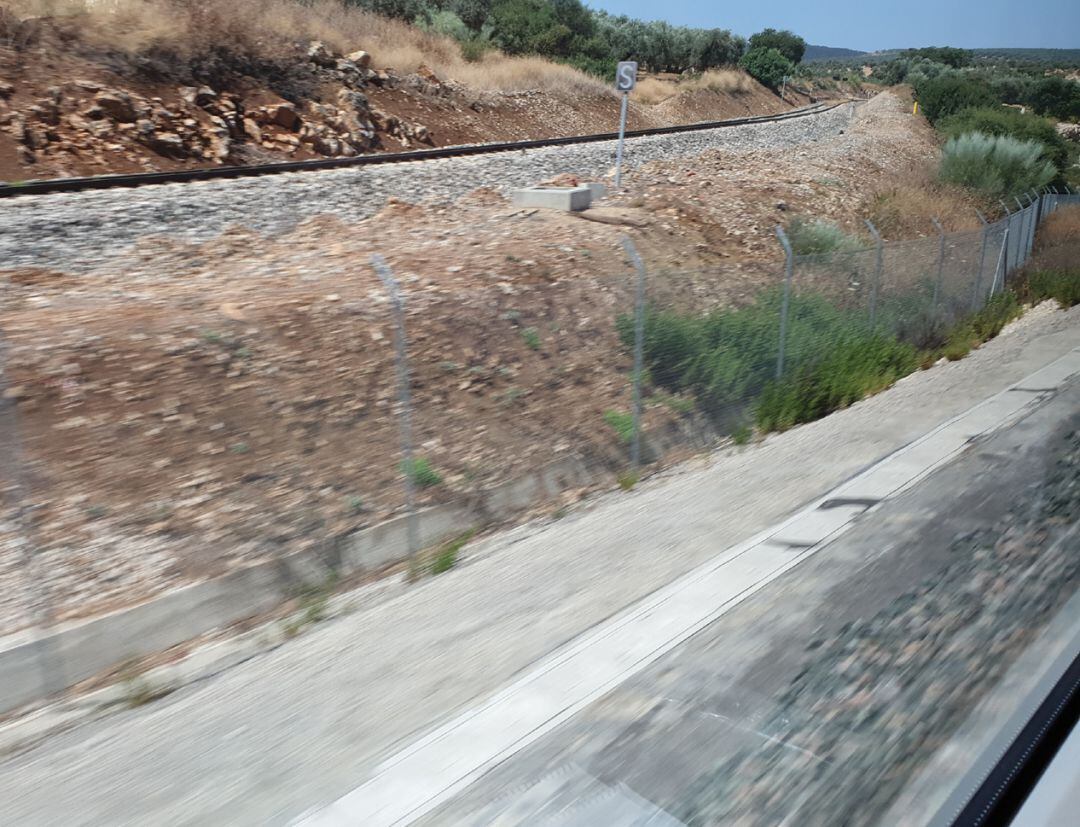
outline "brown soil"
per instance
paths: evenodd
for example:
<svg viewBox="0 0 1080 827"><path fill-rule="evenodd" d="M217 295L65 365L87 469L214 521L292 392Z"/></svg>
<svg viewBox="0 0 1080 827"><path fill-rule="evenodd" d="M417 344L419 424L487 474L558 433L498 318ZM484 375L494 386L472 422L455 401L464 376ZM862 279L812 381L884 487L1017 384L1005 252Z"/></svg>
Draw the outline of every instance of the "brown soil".
<svg viewBox="0 0 1080 827"><path fill-rule="evenodd" d="M200 84L197 78L162 76L162 68L148 69L144 61L86 45L61 26L39 20L34 47L20 50L0 47L0 83L14 88L6 99L0 94L0 181L193 168L225 164L254 164L324 157L337 151L304 140L296 141L296 132L263 123L260 135L245 131L241 116L236 118L227 152L216 157L210 149L213 116L227 112L182 103L181 87ZM283 59L285 79L257 79L236 69L212 90L233 102L240 114L292 100L308 127L325 127L327 119L310 108L312 104L333 105L342 89L361 89L370 103L374 137L357 143L357 152L384 152L467 143L524 139L613 131L618 123L618 98L611 93L572 91L477 92L428 71L405 75L372 71L345 84L334 70L311 65L299 43L294 54ZM697 88L652 106L632 101L628 121L630 129L779 112L809 100L792 92L785 101L747 77L747 91L729 93ZM168 112L193 122L188 128L202 143L178 153L154 148L151 141L138 139L135 124L114 124L111 130L92 132L99 124L87 122L83 114L92 108L98 90L133 94L151 110L157 131L176 129ZM57 118L45 122L32 108L50 105L49 100L57 100ZM19 123L25 123L35 135L27 137Z"/></svg>
<svg viewBox="0 0 1080 827"><path fill-rule="evenodd" d="M650 299L691 310L742 303L779 278L780 262L772 228L796 213L828 216L854 228L880 188L936 152L932 137L888 94L864 105L845 133L796 151L710 151L697 158L649 165L629 176L629 192L581 215L515 209L494 191L478 190L450 208L392 202L376 217L349 225L328 217L309 221L285 238L268 240L241 228L197 246L169 238L150 238L92 274L0 270L0 326L10 342L9 374L30 469L43 569L65 617L86 615L286 550L323 543L394 514L401 506L392 318L384 293L368 261L372 252L385 253L405 290L417 450L443 479L420 493L423 504L464 497L573 451L617 471L626 453L603 413L629 410L628 356L615 331L615 319L632 308L633 277L621 253L620 238L629 233L648 264ZM11 546L0 558L0 628L21 625L13 600L24 588ZM646 426L657 428L681 416L661 394L646 406Z"/></svg>

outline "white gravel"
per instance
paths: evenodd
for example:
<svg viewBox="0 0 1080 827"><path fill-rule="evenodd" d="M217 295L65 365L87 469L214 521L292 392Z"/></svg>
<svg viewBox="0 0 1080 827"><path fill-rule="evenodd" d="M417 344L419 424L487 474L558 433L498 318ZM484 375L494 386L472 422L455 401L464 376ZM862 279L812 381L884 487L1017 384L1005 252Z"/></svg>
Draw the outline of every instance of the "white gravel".
<svg viewBox="0 0 1080 827"><path fill-rule="evenodd" d="M11 198L0 201L0 260L6 267L29 266L57 267L69 272L98 268L120 249L145 235L168 234L198 242L215 236L230 225L239 224L268 234L284 233L312 215L331 214L352 220L371 216L391 197L411 202L450 202L479 187L492 187L501 191L536 183L564 172L600 179L614 165L615 140L508 153L250 178ZM735 152L806 145L834 136L847 126L855 109L852 103L819 114L777 122L629 139L623 167L629 171L649 161L693 156L716 146Z"/></svg>

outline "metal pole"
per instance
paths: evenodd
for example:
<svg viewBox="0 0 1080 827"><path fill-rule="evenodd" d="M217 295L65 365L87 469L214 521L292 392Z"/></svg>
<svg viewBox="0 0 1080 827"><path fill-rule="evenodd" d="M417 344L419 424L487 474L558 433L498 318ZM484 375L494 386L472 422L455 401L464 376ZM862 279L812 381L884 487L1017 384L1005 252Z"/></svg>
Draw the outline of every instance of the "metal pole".
<svg viewBox="0 0 1080 827"><path fill-rule="evenodd" d="M781 308L778 352L776 372L776 379L779 380L783 377L786 345L786 340L790 299L793 279L793 252L788 238L782 226L778 225L775 231L785 253L785 282Z"/></svg>
<svg viewBox="0 0 1080 827"><path fill-rule="evenodd" d="M643 368L644 327L646 272L644 264L631 239L624 235L622 239L622 244L637 273L635 308L635 335L633 376L632 425L631 463L633 472L637 474L640 464L640 443L642 407L642 398L641 387Z"/></svg>
<svg viewBox="0 0 1080 827"><path fill-rule="evenodd" d="M938 304L943 278L943 267L945 254L946 238L945 232L937 217L932 217L931 221L939 235L939 249L936 279L933 293L932 304L932 309L936 310Z"/></svg>
<svg viewBox="0 0 1080 827"><path fill-rule="evenodd" d="M28 611L34 631L34 638L31 642L40 673L42 697L48 698L67 688L64 664L55 642L49 635L55 621L54 610L48 579L39 569L32 506L29 502L30 492L22 449L16 400L8 392L8 362L5 336L0 328L0 462L8 471L14 518L13 530L19 533L23 565L20 572Z"/></svg>
<svg viewBox="0 0 1080 827"><path fill-rule="evenodd" d="M401 408L399 422L407 519L407 541L410 563L415 562L415 556L419 550L419 541L415 502L412 413L409 371L407 359L407 344L404 320L404 301L393 273L381 255L373 254L369 260L388 293L393 308L395 320L395 341L399 404Z"/></svg>
<svg viewBox="0 0 1080 827"><path fill-rule="evenodd" d="M1028 256L1030 256L1034 246L1034 241L1039 224L1041 223L1043 211L1043 196L1037 191L1033 190L1034 206L1033 219L1028 241Z"/></svg>
<svg viewBox="0 0 1080 827"><path fill-rule="evenodd" d="M981 247L975 276L971 305L971 309L974 313L978 306L979 290L981 285L982 273L988 240L989 225L986 219L980 211L976 210L977 215L982 225L982 230Z"/></svg>
<svg viewBox="0 0 1080 827"><path fill-rule="evenodd" d="M876 326L877 304L883 265L883 242L881 236L871 221L866 218L865 223L869 229L875 240L876 246L876 253L875 274L871 292L869 313L870 315L870 326L872 330Z"/></svg>
<svg viewBox="0 0 1080 827"><path fill-rule="evenodd" d="M995 294L998 281L998 274L1002 273L1002 283L1004 286L1004 279L1003 264L1006 259L1006 250L1009 240L1009 228L1007 225L1004 235L997 265L995 269L994 275L989 294L989 298Z"/></svg>
<svg viewBox="0 0 1080 827"><path fill-rule="evenodd" d="M1019 229L1016 235L1015 250L1013 265L1014 270L1023 263L1023 256L1022 247L1026 229L1027 215L1025 206L1018 196L1013 196L1018 206L1019 218Z"/></svg>
<svg viewBox="0 0 1080 827"><path fill-rule="evenodd" d="M623 92L621 105L619 135L617 147L615 181L615 186L617 190L621 185L621 170L624 147L624 142L628 108L628 92Z"/></svg>
<svg viewBox="0 0 1080 827"><path fill-rule="evenodd" d="M784 75L782 82L782 88L780 96L783 101L786 89L786 83L788 79L788 75Z"/></svg>
<svg viewBox="0 0 1080 827"><path fill-rule="evenodd" d="M1003 208L1006 214L1006 230L1005 239L1008 240L1008 230L1012 228L1013 219L1012 214L1008 207L1003 200L999 200L999 203ZM1005 260L1006 271L1008 267L1008 255L1006 249ZM995 272L995 278L996 276L996 270ZM990 294L992 296L992 290Z"/></svg>

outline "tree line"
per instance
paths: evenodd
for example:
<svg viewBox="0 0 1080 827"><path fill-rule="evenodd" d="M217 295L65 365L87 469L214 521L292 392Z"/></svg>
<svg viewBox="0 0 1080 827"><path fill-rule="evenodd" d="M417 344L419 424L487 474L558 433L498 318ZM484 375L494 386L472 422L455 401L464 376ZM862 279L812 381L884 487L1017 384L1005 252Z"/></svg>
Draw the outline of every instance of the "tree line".
<svg viewBox="0 0 1080 827"><path fill-rule="evenodd" d="M663 21L647 21L590 9L578 0L345 0L347 5L354 5L387 16L406 20L428 30L457 39L467 59L479 59L487 49L498 49L510 55L537 54L569 64L598 75L610 77L618 60L637 60L646 71L679 73L742 63L754 74L753 65L765 74L770 85L773 74L789 74L801 59L806 45L802 39L790 32L768 29L747 40L725 29L676 26Z"/></svg>

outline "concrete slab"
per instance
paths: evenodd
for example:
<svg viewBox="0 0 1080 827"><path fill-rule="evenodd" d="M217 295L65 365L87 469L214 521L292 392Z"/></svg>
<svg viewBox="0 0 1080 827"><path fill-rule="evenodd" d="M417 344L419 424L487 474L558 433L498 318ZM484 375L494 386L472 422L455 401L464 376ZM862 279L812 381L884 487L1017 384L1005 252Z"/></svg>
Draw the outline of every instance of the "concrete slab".
<svg viewBox="0 0 1080 827"><path fill-rule="evenodd" d="M556 209L566 211L580 211L588 208L593 198L593 191L588 185L573 187L532 187L513 190L511 200L514 206L530 208Z"/></svg>

